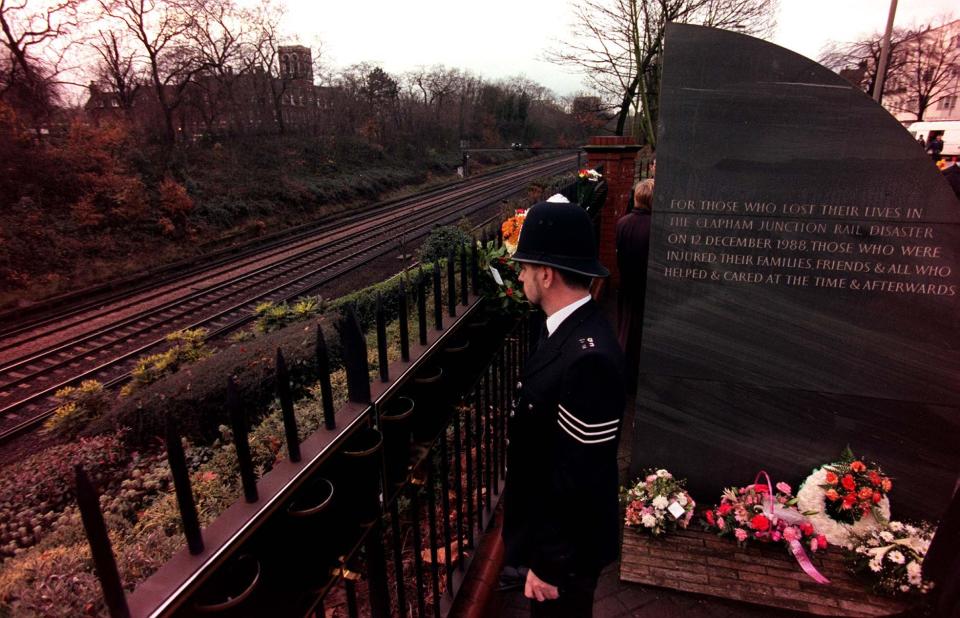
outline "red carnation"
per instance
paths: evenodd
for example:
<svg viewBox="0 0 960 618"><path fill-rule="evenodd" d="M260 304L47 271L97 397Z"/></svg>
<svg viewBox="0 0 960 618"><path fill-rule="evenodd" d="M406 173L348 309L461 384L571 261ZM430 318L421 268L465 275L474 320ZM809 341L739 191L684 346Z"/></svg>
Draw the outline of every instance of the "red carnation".
<svg viewBox="0 0 960 618"><path fill-rule="evenodd" d="M856 502L857 498L855 493L848 493L843 499L842 508L847 509L851 508Z"/></svg>
<svg viewBox="0 0 960 618"><path fill-rule="evenodd" d="M856 484L854 478L850 474L846 474L841 481L843 488L849 491L855 490Z"/></svg>
<svg viewBox="0 0 960 618"><path fill-rule="evenodd" d="M768 490L767 486L763 484L758 483L754 485L754 489L756 493L766 493Z"/></svg>
<svg viewBox="0 0 960 618"><path fill-rule="evenodd" d="M816 537L818 547L818 551L825 550L828 546L828 542L825 536L821 534Z"/></svg>
<svg viewBox="0 0 960 618"><path fill-rule="evenodd" d="M803 522L800 526L801 531L804 536L809 536L813 535L814 531L813 525L807 522Z"/></svg>
<svg viewBox="0 0 960 618"><path fill-rule="evenodd" d="M883 478L881 484L882 489L884 492L888 492L891 490L892 486L892 481L888 478Z"/></svg>
<svg viewBox="0 0 960 618"><path fill-rule="evenodd" d="M724 503L720 505L718 509L718 513L720 516L724 516L732 509L731 505L727 503Z"/></svg>
<svg viewBox="0 0 960 618"><path fill-rule="evenodd" d="M837 475L833 472L829 471L826 474L826 482L830 484L836 484L838 480L838 479Z"/></svg>
<svg viewBox="0 0 960 618"><path fill-rule="evenodd" d="M715 519L714 514L712 510L707 510L705 516L708 523L708 524L712 526L715 525Z"/></svg>
<svg viewBox="0 0 960 618"><path fill-rule="evenodd" d="M766 531L769 527L769 521L763 514L759 514L750 519L750 524L753 529L760 531Z"/></svg>
<svg viewBox="0 0 960 618"><path fill-rule="evenodd" d="M876 471L870 471L869 475L869 479L871 483L875 486L879 486L881 483L881 478Z"/></svg>
<svg viewBox="0 0 960 618"><path fill-rule="evenodd" d="M870 487L864 487L860 489L858 496L862 500L867 500L871 499L874 492Z"/></svg>
<svg viewBox="0 0 960 618"><path fill-rule="evenodd" d="M876 504L878 504L882 499L882 494L878 492L874 492L872 496L872 501Z"/></svg>
<svg viewBox="0 0 960 618"><path fill-rule="evenodd" d="M854 472L862 472L866 470L866 467L864 463L858 460L854 461L850 464L850 470Z"/></svg>
<svg viewBox="0 0 960 618"><path fill-rule="evenodd" d="M825 492L825 497L831 501L835 501L839 499L839 495L837 491L831 488Z"/></svg>

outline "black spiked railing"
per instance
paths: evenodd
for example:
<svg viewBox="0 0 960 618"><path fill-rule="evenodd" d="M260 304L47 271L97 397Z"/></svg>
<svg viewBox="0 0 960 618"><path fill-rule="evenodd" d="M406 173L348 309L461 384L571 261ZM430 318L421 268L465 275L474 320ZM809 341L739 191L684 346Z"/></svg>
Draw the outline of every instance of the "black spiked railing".
<svg viewBox="0 0 960 618"><path fill-rule="evenodd" d="M429 540L432 593L434 615L439 618L440 614L440 577L438 559L439 550L437 530L435 488L435 476L434 472L435 462L435 453L432 449L426 463L426 485Z"/></svg>
<svg viewBox="0 0 960 618"><path fill-rule="evenodd" d="M391 539L392 543L394 567L394 581L396 592L396 603L398 608L406 608L406 593L403 557L403 532L400 517L399 500L393 500L389 506L392 537Z"/></svg>
<svg viewBox="0 0 960 618"><path fill-rule="evenodd" d="M338 325L341 337L343 361L347 377L349 401L356 403L370 403L371 395L369 380L369 367L366 350L366 342L360 327L354 307L350 307Z"/></svg>
<svg viewBox="0 0 960 618"><path fill-rule="evenodd" d="M465 465L465 490L466 512L466 540L470 547L475 547L474 528L474 511L473 488L474 484L473 465L475 456L473 450L474 441L473 436L473 427L471 423L471 405L466 401L462 407L463 413ZM474 390L473 401L476 399L476 390ZM463 563L460 568L463 569Z"/></svg>
<svg viewBox="0 0 960 618"><path fill-rule="evenodd" d="M480 281L479 272L479 249L475 238L471 244L471 262L470 266L471 272L471 289L473 294L475 295L479 294Z"/></svg>
<svg viewBox="0 0 960 618"><path fill-rule="evenodd" d="M442 513L446 515L451 512L449 498L450 491L448 441L446 432L441 432L440 439L439 457L440 461L440 480ZM451 589L453 585L452 553L452 536L449 516L444 516L442 529L444 546L444 563L446 582L446 589Z"/></svg>
<svg viewBox="0 0 960 618"><path fill-rule="evenodd" d="M386 317L383 306L382 295L378 292L376 304L376 331L378 355L378 362L380 378L381 382L389 382L388 350L386 331Z"/></svg>
<svg viewBox="0 0 960 618"><path fill-rule="evenodd" d="M433 285L434 307L434 325L436 330L443 330L443 324L442 299L441 274L441 268L439 260L434 262L433 273Z"/></svg>
<svg viewBox="0 0 960 618"><path fill-rule="evenodd" d="M238 389L235 379L232 375L228 379L226 396L227 400L227 406L231 421L235 450L237 455L240 472L241 482L243 488L245 500L249 503L255 502L259 499L256 481L256 477L250 451L248 436L244 414L243 406L238 393Z"/></svg>
<svg viewBox="0 0 960 618"><path fill-rule="evenodd" d="M422 524L421 513L420 493L423 482L417 479L411 483L410 500L410 511L412 519L412 540L415 568L415 579L417 595L417 616L426 616L425 603L426 596L425 583L425 576L422 555L422 545L421 528Z"/></svg>
<svg viewBox="0 0 960 618"><path fill-rule="evenodd" d="M427 326L426 289L426 281L421 267L419 273L417 297L418 311L418 335L420 346L426 346L428 341Z"/></svg>
<svg viewBox="0 0 960 618"><path fill-rule="evenodd" d="M329 357L327 347L321 326L318 324L316 328L316 356L321 392L321 396L325 428L332 431L335 427L335 412L333 402L332 386L330 378L330 370Z"/></svg>
<svg viewBox="0 0 960 618"><path fill-rule="evenodd" d="M189 552L195 555L200 553L205 549L195 503L193 497L190 479L181 437L175 421L169 417L167 423L166 442L168 461L173 479L176 497Z"/></svg>
<svg viewBox="0 0 960 618"><path fill-rule="evenodd" d="M463 508L464 478L461 461L462 455L460 411L462 404L452 413L453 436L453 447L454 451L453 462L455 504L456 520L456 543L461 556L464 550L464 519ZM458 563L461 570L463 570L464 563L462 559Z"/></svg>
<svg viewBox="0 0 960 618"><path fill-rule="evenodd" d="M455 269L456 260L454 251L451 249L447 262L447 295L448 313L449 317L455 317L456 313L457 295Z"/></svg>
<svg viewBox="0 0 960 618"><path fill-rule="evenodd" d="M406 284L406 276L400 278L399 289L399 303L398 312L399 332L401 360L408 363L410 359L409 330L408 317L408 300Z"/></svg>
<svg viewBox="0 0 960 618"><path fill-rule="evenodd" d="M251 459L247 421L253 418L232 378L228 382L226 404L230 416L244 496L201 532L180 433L172 419L167 426L168 456L187 546L126 600L116 570L106 533L88 525L88 536L111 616L192 616L210 585L238 564L255 565L259 580L249 598L237 600L239 615L323 615L335 598L345 599L347 615L383 617L411 611L418 616L447 616L497 504L504 474L506 414L527 333L522 323L508 336L508 322L477 318L482 302L468 287L466 246L447 259L446 298L452 320L444 329L441 263L435 262L432 271L435 329L428 329L426 297L430 280L422 275L412 280L417 301L419 345L409 345L406 282L401 278L398 310L400 360L390 363L384 298L378 299L375 329L380 378L371 385L366 340L352 306L336 324L340 341L336 355L345 369L348 402L335 411L331 381L331 351L318 323L315 354L324 426L299 444L293 391L285 355L277 350L276 385L290 459L278 462L257 482ZM95 492L77 489L85 519L100 516ZM483 328L482 336L469 346L451 347L470 328ZM478 253L473 242L469 267L478 288ZM426 383L412 379L424 371L436 377ZM426 428L418 442L415 427ZM383 410L393 415L389 428ZM463 310L455 311L458 297Z"/></svg>
<svg viewBox="0 0 960 618"><path fill-rule="evenodd" d="M288 369L282 351L278 347L276 358L276 374L278 398L280 402L283 422L287 444L290 462L299 462L301 458L298 430L295 414Z"/></svg>
<svg viewBox="0 0 960 618"><path fill-rule="evenodd" d="M95 569L100 582L108 612L111 618L126 618L130 616L126 598L99 503L99 495L93 486L82 466L78 464L75 468L76 489L78 505L83 525L90 543Z"/></svg>
<svg viewBox="0 0 960 618"><path fill-rule="evenodd" d="M466 306L469 301L468 275L467 262L467 245L461 244L459 248L459 266L460 288L460 304Z"/></svg>
<svg viewBox="0 0 960 618"><path fill-rule="evenodd" d="M374 523L366 537L365 550L369 588L369 596L372 616L390 616L390 595L386 559L384 551L382 525L379 519Z"/></svg>

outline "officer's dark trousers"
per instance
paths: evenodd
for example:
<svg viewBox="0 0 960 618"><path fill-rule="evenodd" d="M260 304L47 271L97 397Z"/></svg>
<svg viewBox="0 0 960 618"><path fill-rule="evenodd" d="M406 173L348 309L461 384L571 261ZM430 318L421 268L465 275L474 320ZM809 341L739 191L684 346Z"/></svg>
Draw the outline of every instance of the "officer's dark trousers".
<svg viewBox="0 0 960 618"><path fill-rule="evenodd" d="M531 618L592 618L593 599L599 576L599 573L587 575L572 575L560 588L560 594L559 599L541 602L531 599Z"/></svg>

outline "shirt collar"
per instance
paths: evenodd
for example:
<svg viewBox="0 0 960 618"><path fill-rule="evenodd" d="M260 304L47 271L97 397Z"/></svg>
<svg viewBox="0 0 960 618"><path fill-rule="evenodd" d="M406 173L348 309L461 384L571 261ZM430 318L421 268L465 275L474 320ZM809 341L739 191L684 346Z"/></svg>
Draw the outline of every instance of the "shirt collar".
<svg viewBox="0 0 960 618"><path fill-rule="evenodd" d="M591 300L591 296L589 294L578 300L575 301L560 309L553 314L546 318L546 327L548 332L548 336L553 334L565 319L573 313L579 308Z"/></svg>

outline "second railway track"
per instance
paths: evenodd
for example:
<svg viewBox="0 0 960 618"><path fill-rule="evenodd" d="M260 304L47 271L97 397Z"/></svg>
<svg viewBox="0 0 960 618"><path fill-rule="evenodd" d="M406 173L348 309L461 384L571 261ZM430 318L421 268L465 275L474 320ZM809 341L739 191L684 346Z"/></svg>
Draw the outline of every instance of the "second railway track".
<svg viewBox="0 0 960 618"><path fill-rule="evenodd" d="M571 169L572 156L539 161L450 187L365 210L363 214L335 221L231 261L219 260L206 269L198 269L153 291L140 286L128 296L117 294L109 304L64 312L62 320L46 319L29 328L9 331L0 343L0 444L36 426L51 414L55 390L85 379L96 379L112 386L123 382L138 357L164 349L164 334L187 328L206 327L212 340L241 327L252 319L252 309L260 302L289 300L312 292L395 248L400 240L414 241L426 235L434 225L455 222L524 189L531 179ZM57 336L65 329L73 330L70 336Z"/></svg>

